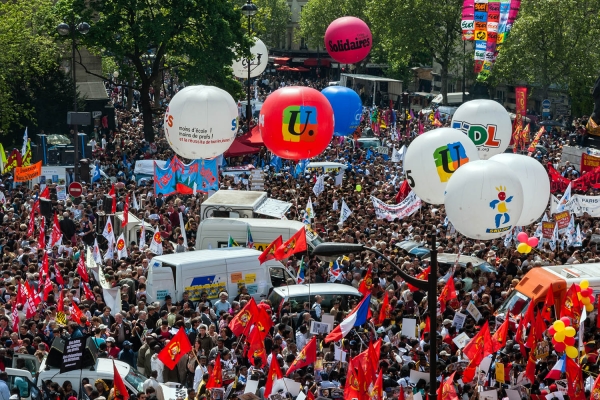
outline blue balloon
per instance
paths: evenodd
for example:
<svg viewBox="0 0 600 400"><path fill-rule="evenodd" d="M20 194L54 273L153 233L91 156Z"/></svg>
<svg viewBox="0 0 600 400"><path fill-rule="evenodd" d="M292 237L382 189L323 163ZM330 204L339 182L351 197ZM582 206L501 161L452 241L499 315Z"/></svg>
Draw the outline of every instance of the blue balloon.
<svg viewBox="0 0 600 400"><path fill-rule="evenodd" d="M358 94L353 90L349 88L341 86L331 86L322 90L322 94L327 98L333 108L334 116L334 136L347 136L352 134L360 124L362 113L362 102Z"/></svg>

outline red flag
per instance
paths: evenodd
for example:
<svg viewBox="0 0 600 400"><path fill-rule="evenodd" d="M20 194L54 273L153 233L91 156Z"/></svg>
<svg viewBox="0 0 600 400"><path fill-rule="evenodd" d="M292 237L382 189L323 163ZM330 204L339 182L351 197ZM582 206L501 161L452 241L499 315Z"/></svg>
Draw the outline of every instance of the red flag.
<svg viewBox="0 0 600 400"><path fill-rule="evenodd" d="M267 261L275 258L275 252L282 244L283 242L281 234L278 238L277 238L270 244L267 247L258 257L260 264L262 264Z"/></svg>
<svg viewBox="0 0 600 400"><path fill-rule="evenodd" d="M469 363L463 372L462 379L464 383L470 383L473 379L480 361L476 360L470 360Z"/></svg>
<svg viewBox="0 0 600 400"><path fill-rule="evenodd" d="M259 329L255 327L255 328L251 330L248 336L248 340L249 344L247 357L252 365L254 365L254 357L261 357L262 361L262 366L267 365L267 357L265 348L264 343L264 339L261 335Z"/></svg>
<svg viewBox="0 0 600 400"><path fill-rule="evenodd" d="M93 291L90 288L88 284L84 283L83 286L84 290L84 294L87 300L95 301L95 296Z"/></svg>
<svg viewBox="0 0 600 400"><path fill-rule="evenodd" d="M568 290L564 301L561 308L560 314L560 318L565 317L565 316L573 319L578 325L581 314L582 306L580 303L578 296L580 289L579 285L573 284Z"/></svg>
<svg viewBox="0 0 600 400"><path fill-rule="evenodd" d="M530 303L524 316L522 316L519 322L515 336L515 340L520 346L520 351L525 359L527 355L525 348L525 343L523 339L523 335L526 331L528 324L534 322L533 308L533 304Z"/></svg>
<svg viewBox="0 0 600 400"><path fill-rule="evenodd" d="M38 239L38 248L41 249L45 249L46 245L45 228L45 218L41 216L40 225L40 231Z"/></svg>
<svg viewBox="0 0 600 400"><path fill-rule="evenodd" d="M17 290L16 300L16 304L24 304L26 300L26 295L24 294L23 285L21 284L19 284Z"/></svg>
<svg viewBox="0 0 600 400"><path fill-rule="evenodd" d="M17 305L13 303L12 308L12 317L13 323L12 328L13 332L19 332L19 328L20 320L18 313Z"/></svg>
<svg viewBox="0 0 600 400"><path fill-rule="evenodd" d="M574 360L566 356L566 365L565 370L567 378L568 386L568 394L570 400L585 400L586 398L584 388L584 384L582 374L581 366Z"/></svg>
<svg viewBox="0 0 600 400"><path fill-rule="evenodd" d="M368 352L369 367L371 371L369 375L375 376L376 371L379 369L379 363L381 351L382 339L380 338L375 342L370 342Z"/></svg>
<svg viewBox="0 0 600 400"><path fill-rule="evenodd" d="M594 384L592 388L591 393L590 399L600 399L600 375L598 375L598 376L594 382Z"/></svg>
<svg viewBox="0 0 600 400"><path fill-rule="evenodd" d="M535 354L536 348L536 344L535 339L531 348L530 347L529 355L527 361L526 368L524 376L528 378L531 383L535 382L536 359Z"/></svg>
<svg viewBox="0 0 600 400"><path fill-rule="evenodd" d="M129 194L127 194L125 200L124 204L123 215L122 216L123 220L121 224L121 227L126 227L128 223L129 205Z"/></svg>
<svg viewBox="0 0 600 400"><path fill-rule="evenodd" d="M40 192L39 198L49 199L50 195L49 187L47 185L41 193Z"/></svg>
<svg viewBox="0 0 600 400"><path fill-rule="evenodd" d="M438 399L441 400L458 400L458 396L455 389L454 384L454 379L455 371L441 384L439 388Z"/></svg>
<svg viewBox="0 0 600 400"><path fill-rule="evenodd" d="M57 312L63 312L64 314L64 299L63 292L61 289L57 306Z"/></svg>
<svg viewBox="0 0 600 400"><path fill-rule="evenodd" d="M397 194L395 198L395 200L397 204L399 203L407 197L411 190L411 189L406 178L402 183Z"/></svg>
<svg viewBox="0 0 600 400"><path fill-rule="evenodd" d="M310 391L310 389L307 390L306 399L309 400L315 400L314 394Z"/></svg>
<svg viewBox="0 0 600 400"><path fill-rule="evenodd" d="M56 265L54 266L55 272L55 277L57 284L64 287L64 280L60 271L58 267Z"/></svg>
<svg viewBox="0 0 600 400"><path fill-rule="evenodd" d="M84 282L88 283L89 281L89 277L83 254L80 254L79 261L77 267L77 273L81 278Z"/></svg>
<svg viewBox="0 0 600 400"><path fill-rule="evenodd" d="M424 334L430 332L430 320L429 315L427 315L425 321L425 326L421 333L421 340L424 340Z"/></svg>
<svg viewBox="0 0 600 400"><path fill-rule="evenodd" d="M113 381L114 393L114 398L121 400L129 400L129 394L122 378L113 360L113 373L114 377Z"/></svg>
<svg viewBox="0 0 600 400"><path fill-rule="evenodd" d="M209 379L206 385L206 389L219 388L223 387L222 374L222 368L220 356L220 353L218 353L214 361L215 362L213 370L209 377Z"/></svg>
<svg viewBox="0 0 600 400"><path fill-rule="evenodd" d="M430 266L429 266L415 277L418 279L425 280L427 280L430 272ZM411 292L417 292L419 289L417 287L413 286L409 283L407 283L408 287Z"/></svg>
<svg viewBox="0 0 600 400"><path fill-rule="evenodd" d="M158 355L158 357L169 370L173 370L176 366L180 359L192 349L189 339L186 334L184 329L179 329L178 331L168 344L162 349Z"/></svg>
<svg viewBox="0 0 600 400"><path fill-rule="evenodd" d="M384 320L390 318L391 307L389 302L389 298L387 290L384 293L382 304L379 311L378 322L379 325L383 324Z"/></svg>
<svg viewBox="0 0 600 400"><path fill-rule="evenodd" d="M85 316L84 315L75 302L72 302L71 319L78 324L81 324L81 317Z"/></svg>
<svg viewBox="0 0 600 400"><path fill-rule="evenodd" d="M370 266L367 271L365 276L361 281L359 285L358 290L365 296L371 293L373 287L372 274L372 266Z"/></svg>
<svg viewBox="0 0 600 400"><path fill-rule="evenodd" d="M509 326L509 320L508 316L507 316L501 326L495 332L492 337L492 352L496 352L503 348L506 344L508 334Z"/></svg>
<svg viewBox="0 0 600 400"><path fill-rule="evenodd" d="M348 367L346 383L344 391L344 398L349 399L360 398L361 395L360 390L360 383L358 374L358 370L363 368L357 363L357 356L349 362Z"/></svg>
<svg viewBox="0 0 600 400"><path fill-rule="evenodd" d="M30 212L30 217L28 226L27 237L29 237L33 235L35 231L35 216L37 211L39 211L39 200L36 200L34 203Z"/></svg>
<svg viewBox="0 0 600 400"><path fill-rule="evenodd" d="M317 349L316 340L316 336L313 336L311 340L307 344L297 356L293 363L290 366L286 374L287 377L294 371L302 368L315 362L316 360L316 353Z"/></svg>
<svg viewBox="0 0 600 400"><path fill-rule="evenodd" d="M307 249L306 234L305 227L303 227L288 240L276 249L274 255L276 260L282 260L288 258L294 254L300 252L306 251Z"/></svg>
<svg viewBox="0 0 600 400"><path fill-rule="evenodd" d="M112 199L112 205L111 214L115 214L116 210L116 193L114 184L113 184L108 194Z"/></svg>
<svg viewBox="0 0 600 400"><path fill-rule="evenodd" d="M553 317L552 309L553 310L555 305L555 301L552 286L548 289L546 296L542 312L542 317L548 321L552 321Z"/></svg>
<svg viewBox="0 0 600 400"><path fill-rule="evenodd" d="M451 275L439 296L438 300L440 303L440 309L442 313L446 310L446 306L447 302L453 299L457 298L456 292L453 275Z"/></svg>
<svg viewBox="0 0 600 400"><path fill-rule="evenodd" d="M57 242L59 242L62 236L62 232L60 228L58 217L56 213L54 213L53 221L53 225L50 238L50 246L54 246Z"/></svg>
<svg viewBox="0 0 600 400"><path fill-rule="evenodd" d="M277 360L277 356L274 354L272 354L271 364L270 364L267 378L265 386L264 397L267 398L270 396L274 382L278 379L282 379L283 377L279 364Z"/></svg>
<svg viewBox="0 0 600 400"><path fill-rule="evenodd" d="M236 337L238 337L243 334L247 335L249 330L253 323L254 319L256 319L258 315L258 309L254 298L251 298L243 308L235 315L228 325L231 330Z"/></svg>
<svg viewBox="0 0 600 400"><path fill-rule="evenodd" d="M27 281L23 286L23 292L26 297L24 306L26 309L26 318L30 318L34 316L36 312L38 303L41 301L36 302L34 292L29 285Z"/></svg>
<svg viewBox="0 0 600 400"><path fill-rule="evenodd" d="M486 321L479 331L466 345L463 350L463 354L467 357L472 361L478 359L479 361L478 365L485 357L493 352L493 349L489 327L489 323L490 322Z"/></svg>
<svg viewBox="0 0 600 400"><path fill-rule="evenodd" d="M258 312L254 322L256 327L259 331L263 341L273 326L274 325L270 315L266 312L265 307L257 306Z"/></svg>
<svg viewBox="0 0 600 400"><path fill-rule="evenodd" d="M373 389L370 396L370 399L375 400L382 400L383 398L383 371L380 371L374 384ZM402 391L402 387L400 387L401 389Z"/></svg>
<svg viewBox="0 0 600 400"><path fill-rule="evenodd" d="M30 286L26 280L25 285L25 287L28 291L30 296L28 300L33 301L34 307L36 307L41 303L41 299L36 294L34 287Z"/></svg>

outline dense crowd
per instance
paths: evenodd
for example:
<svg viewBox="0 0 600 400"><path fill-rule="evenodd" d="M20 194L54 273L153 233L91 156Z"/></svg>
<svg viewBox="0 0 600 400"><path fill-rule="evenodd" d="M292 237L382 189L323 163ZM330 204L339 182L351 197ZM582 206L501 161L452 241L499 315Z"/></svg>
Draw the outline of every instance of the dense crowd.
<svg viewBox="0 0 600 400"><path fill-rule="evenodd" d="M341 274L331 277L330 266L313 255L305 260L307 268L305 283L333 282L359 287L368 270L372 270L372 319L361 328L353 330L340 344L324 344L324 335L317 335L319 360L324 361L293 372L289 377L302 385L303 392L327 398L343 398L343 390L347 385L347 362L379 338L384 339L378 356L384 391L388 398L397 398L401 389L406 396L429 393L429 383L422 379L412 380L410 371L429 372L429 334L437 335L437 382L457 370L457 383L466 363L453 339L464 331L471 337L488 321L493 332L496 327L495 312L529 269L543 266L595 262L600 260L590 235L600 232L600 221L584 216L577 219L585 236L582 248L563 247L552 251L548 245L526 256L517 252L514 243L505 246L504 239L481 241L469 239L450 229L443 207L423 204L418 212L402 220L388 221L375 218L372 196L393 205L403 178L402 163L391 161L391 149L409 145L422 123L426 132L434 127L428 117L417 115L405 124L399 116L394 124L390 111L384 108L374 120L375 110L365 109L364 120L354 137L344 141L334 140L328 149L312 161L333 161L348 165L341 184L336 184L335 172L325 178L325 191L317 197L313 191L317 173L295 174L295 163L284 161L282 168L269 167L269 152L229 159L229 166L266 161L265 189L270 197L294 204L285 217L301 221L310 197L316 214L310 225L325 241L361 243L380 251L409 275L418 276L428 263L396 246L407 239L429 247L430 235L436 236L437 252L476 256L488 262L495 272L487 272L470 264L455 269L453 276L458 299L436 315L438 332L411 337L400 335L403 318L415 318L422 332L426 317L435 317L427 307L427 293L409 288L390 264L370 251L340 259ZM239 398L248 379L259 380L257 395L263 400L270 362L278 362L284 374L313 335L309 333L310 322L330 313L339 324L347 314L338 307L323 310L315 297L303 312L292 314L288 307L263 301L275 325L266 337L267 365L249 358L246 337L234 337L227 323L250 299L245 293L231 299L226 292L210 300L204 292L201 301L191 301L185 292L182 300L167 298L165 304L147 302L145 282L152 251L129 242L127 258L106 260L101 268L110 284L121 289L122 307L116 314L107 306L101 286L90 273L92 295L87 295L76 264L96 238L104 255L107 244L102 238L101 202L114 184L107 180L84 184L82 199L56 200L55 184L49 185L53 208L59 216L63 243L49 249L39 248L40 216L36 217L35 233L27 235L30 212L43 187L13 184L10 176L4 175L0 187L7 201L0 210L2 266L0 306L0 371L11 366L14 353L32 354L43 361L56 337L69 338L91 335L98 348L98 356L124 361L146 377L139 399L156 397L163 400L159 382L177 382L187 387L187 398L208 399L212 391L205 389L218 355L224 369L235 371L224 382L230 400ZM207 194L155 196L153 186L136 184L133 168L137 159L167 159L173 156L157 119L157 142L148 144L143 138L141 114L134 108L125 110L123 93L117 88L111 93L117 107L117 129L96 128L93 159L107 175L116 178L117 210L122 212L127 193L136 196L140 207L129 211L152 226L163 238L164 254L174 253L181 236L178 212L183 212L189 251L193 251L200 217L200 206ZM461 399L469 399L484 386L497 388L499 398L507 397L506 388L513 387L528 361L511 339L493 358L504 362L507 379L505 384L496 382L492 372L469 383L455 385ZM541 148L532 155L543 164L553 163L565 177L577 177L577 167L559 164L562 146L586 134L581 120L576 120L566 129L553 128L541 138ZM103 400L116 397L110 381L82 382L83 391L74 393L71 381L60 385L50 380L42 384L44 399L72 400L76 398ZM17 302L18 287L26 282L36 292L42 291L41 272L45 252L49 260L51 288L33 316L25 316L24 305ZM194 348L171 371L158 359L158 352L183 328ZM524 385L522 397L555 391L554 381L544 378L557 359L556 352L537 362L535 382ZM583 361L585 378L597 375L595 312L586 323L585 343L589 353ZM282 85L299 84L322 88L326 82L272 77L259 82L261 98ZM361 148L351 139L370 134L381 139L389 154ZM22 394L3 372L0 376L0 395L5 400ZM221 174L220 189L246 190L243 180ZM378 313L386 291L392 309L381 325ZM343 199L352 211L351 217L341 224L338 205ZM460 330L451 323L457 310L468 316ZM465 309L472 302L483 316L477 322ZM444 286L449 268L439 270L438 295ZM84 315L78 324L71 319L75 303ZM176 87L169 86L168 92L155 95L167 103ZM298 269L299 258L293 257L285 262L293 272ZM535 234L536 226L525 227L529 235ZM44 235L50 236L51 224L48 220ZM587 195L599 195L591 188Z"/></svg>

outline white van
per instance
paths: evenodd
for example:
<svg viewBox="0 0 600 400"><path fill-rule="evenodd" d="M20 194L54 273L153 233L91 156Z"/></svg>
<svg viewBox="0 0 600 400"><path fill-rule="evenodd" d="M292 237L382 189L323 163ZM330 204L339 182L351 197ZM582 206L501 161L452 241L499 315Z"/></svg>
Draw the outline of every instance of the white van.
<svg viewBox="0 0 600 400"><path fill-rule="evenodd" d="M123 212L116 212L113 222L113 226L116 239L123 233L127 245L133 242L139 244L139 237L142 224L145 224L146 236L145 234L146 243L149 243L155 231L153 227L149 223L145 222L130 212L128 216L128 222L126 226L122 228L123 216Z"/></svg>
<svg viewBox="0 0 600 400"><path fill-rule="evenodd" d="M266 192L260 191L228 190L218 190L201 204L201 219L212 217L249 218L256 218L260 216L265 216L280 219L288 210L293 204L279 200L268 198Z"/></svg>
<svg viewBox="0 0 600 400"><path fill-rule="evenodd" d="M240 246L244 246L247 241L248 229L249 229L254 243L253 247L257 250L262 251L272 242L281 235L284 242L294 235L305 226L302 222L289 220L256 219L254 218L207 218L200 223L198 229L196 243L196 250L222 248L227 247L230 235ZM306 233L308 247L312 249L324 241L315 232L307 226Z"/></svg>
<svg viewBox="0 0 600 400"><path fill-rule="evenodd" d="M217 299L220 292L226 290L232 300L238 293L238 287L244 285L248 288L248 292L258 301L268 296L270 289L286 283L290 279L296 281L295 277L278 261L270 260L261 265L257 258L262 252L242 247L227 248L186 252L153 257L149 265L147 284L147 294L150 301L164 302L165 296L170 295L174 301L181 301L184 290L189 292L189 299L193 301L200 300L201 293L207 291L209 299Z"/></svg>
<svg viewBox="0 0 600 400"><path fill-rule="evenodd" d="M463 96L463 92L456 92L452 93L447 93L447 101L445 105L449 106L453 106L457 107L464 103ZM425 109L421 110L421 114L427 115L432 112L433 112L439 107L443 105L443 95L440 93L432 100L429 106ZM466 91L465 96L467 96L470 94Z"/></svg>
<svg viewBox="0 0 600 400"><path fill-rule="evenodd" d="M46 358L40 363L36 356L25 354L15 354L13 358L13 368L5 368L9 378L8 386L10 391L14 388L20 388L21 400L41 400L43 397L41 389L45 381L50 380L61 385L66 381L70 381L74 390L79 392L81 380L87 377L93 386L96 379L101 379L111 388L114 378L113 360L105 358L98 358L94 366L76 370L60 373L60 368L46 366ZM129 392L136 395L143 391L143 383L147 378L126 363L118 360L114 360L115 365ZM186 397L185 388L178 384L169 382L161 385L166 398ZM20 360L24 361L25 368L15 368ZM34 374L39 370L38 376Z"/></svg>

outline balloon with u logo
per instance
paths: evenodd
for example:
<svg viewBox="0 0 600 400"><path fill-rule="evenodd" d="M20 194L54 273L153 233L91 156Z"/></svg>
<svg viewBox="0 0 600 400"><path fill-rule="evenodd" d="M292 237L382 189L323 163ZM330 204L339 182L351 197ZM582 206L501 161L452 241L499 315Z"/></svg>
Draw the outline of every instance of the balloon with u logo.
<svg viewBox="0 0 600 400"><path fill-rule="evenodd" d="M409 184L416 194L424 201L431 204L442 204L444 200L444 194L446 190L446 186L450 178L458 169L466 164L479 158L476 146L460 131L449 128L440 128L425 133L419 136L411 143L406 152L404 162L404 170Z"/></svg>
<svg viewBox="0 0 600 400"><path fill-rule="evenodd" d="M334 136L346 136L350 135L357 129L360 124L362 115L362 102L358 94L352 89L342 86L329 86L320 92L325 96L332 106L335 120L334 131Z"/></svg>
<svg viewBox="0 0 600 400"><path fill-rule="evenodd" d="M286 159L298 160L317 156L325 150L333 137L334 125L334 115L332 107L326 97L318 91L312 88L291 86L279 89L267 97L261 109L259 117L259 129L266 147L279 157Z"/></svg>

